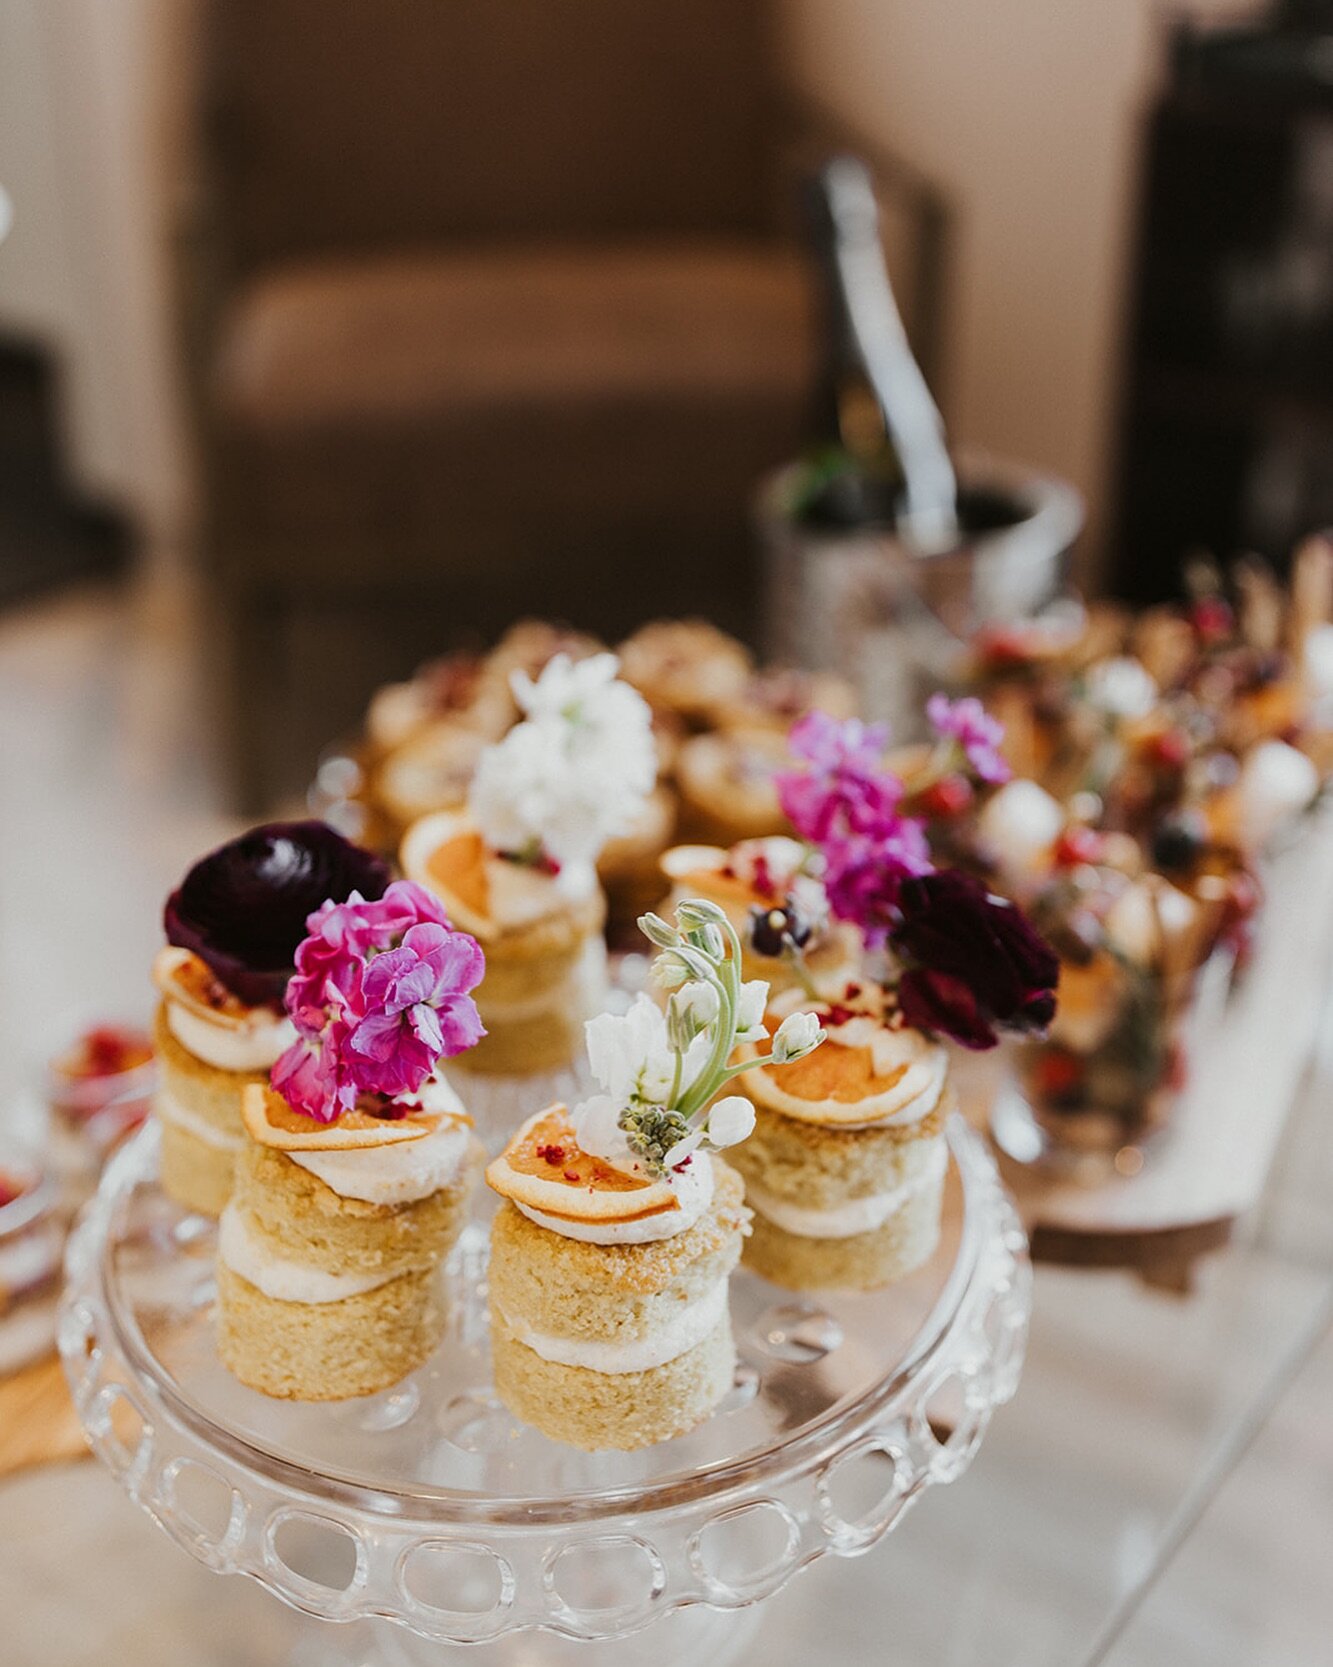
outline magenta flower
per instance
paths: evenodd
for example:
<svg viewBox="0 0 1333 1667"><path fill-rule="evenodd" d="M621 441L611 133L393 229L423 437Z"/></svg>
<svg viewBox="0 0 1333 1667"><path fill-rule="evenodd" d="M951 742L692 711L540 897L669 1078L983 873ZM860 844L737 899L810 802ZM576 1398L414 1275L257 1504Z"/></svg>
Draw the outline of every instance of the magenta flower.
<svg viewBox="0 0 1333 1667"><path fill-rule="evenodd" d="M877 837L858 836L827 842L824 882L830 910L836 918L856 924L868 949L882 947L896 924L901 884L909 877L927 874L932 869L924 824L902 816Z"/></svg>
<svg viewBox="0 0 1333 1667"><path fill-rule="evenodd" d="M480 981L485 968L482 950L473 938L430 922L409 928L399 947L374 956L367 965L362 983L363 1015L347 1041L362 1090L394 1098L417 1091L441 1058L451 1057L476 1044L483 1033L477 1008L469 993Z"/></svg>
<svg viewBox="0 0 1333 1667"><path fill-rule="evenodd" d="M869 948L882 945L894 922L899 887L905 878L931 870L924 823L900 814L899 806L906 790L900 778L883 767L881 759L888 738L886 725L867 726L856 720L838 721L821 712L811 712L794 726L789 737L793 751L808 767L777 776L782 807L798 833L821 850L825 860L824 882L832 914L857 926Z"/></svg>
<svg viewBox="0 0 1333 1667"><path fill-rule="evenodd" d="M957 742L971 768L982 782L998 785L1010 780L1012 771L998 750L1004 735L1004 726L987 712L976 697L966 697L952 702L942 692L930 696L926 709L927 718L940 737Z"/></svg>
<svg viewBox="0 0 1333 1667"><path fill-rule="evenodd" d="M439 900L414 882L391 883L381 898L325 904L307 920L308 935L296 951L296 972L287 986L286 1007L301 1039L276 1062L270 1082L295 1109L322 1122L332 1121L366 1094L393 1099L416 1092L441 1060L474 1045L484 1032L470 992L484 976L484 956L471 936L452 930Z"/></svg>
<svg viewBox="0 0 1333 1667"><path fill-rule="evenodd" d="M881 758L889 736L886 725L866 725L857 719L838 720L820 711L812 711L795 724L789 734L790 749L807 768L778 774L775 779L782 809L798 833L813 844L822 845L832 832L873 832L892 818L905 790L899 778L883 768Z"/></svg>
<svg viewBox="0 0 1333 1667"><path fill-rule="evenodd" d="M273 1067L270 1078L272 1086L294 1110L321 1123L331 1122L344 1112L353 1109L361 1092L346 1056L346 1040L350 1031L345 1023L335 1020L318 1040L302 1038L285 1051Z"/></svg>

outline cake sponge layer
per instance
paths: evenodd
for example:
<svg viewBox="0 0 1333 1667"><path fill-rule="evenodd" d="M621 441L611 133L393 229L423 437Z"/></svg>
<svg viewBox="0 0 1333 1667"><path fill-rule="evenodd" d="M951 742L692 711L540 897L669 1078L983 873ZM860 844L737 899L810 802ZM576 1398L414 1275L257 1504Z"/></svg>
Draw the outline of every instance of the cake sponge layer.
<svg viewBox="0 0 1333 1667"><path fill-rule="evenodd" d="M179 1126L163 1121L161 1125L160 1184L166 1195L186 1209L216 1218L222 1213L232 1193L235 1164L234 1154L211 1144Z"/></svg>
<svg viewBox="0 0 1333 1667"><path fill-rule="evenodd" d="M171 1030L167 1021L166 1002L161 1002L154 1018L153 1039L162 1088L188 1113L214 1126L221 1133L240 1138L244 1132L241 1117L241 1101L245 1088L252 1083L267 1083L267 1073L228 1071L201 1060L184 1047Z"/></svg>
<svg viewBox="0 0 1333 1667"><path fill-rule="evenodd" d="M470 1174L461 1175L457 1184L411 1202L387 1205L342 1197L284 1153L248 1139L236 1163L235 1202L253 1236L275 1254L330 1273L405 1273L434 1265L455 1242L464 1223Z"/></svg>
<svg viewBox="0 0 1333 1667"><path fill-rule="evenodd" d="M756 1101L756 1127L750 1138L736 1147L730 1157L747 1181L766 1192L808 1209L827 1209L909 1183L929 1167L953 1098L947 1092L935 1109L917 1124L853 1129L816 1124L787 1116Z"/></svg>
<svg viewBox="0 0 1333 1667"><path fill-rule="evenodd" d="M493 1379L500 1398L519 1417L553 1439L587 1450L636 1450L684 1433L702 1421L731 1388L735 1369L735 1350L728 1316L698 1345L667 1363L642 1372L608 1374L546 1360L511 1334L501 1317L492 1316Z"/></svg>
<svg viewBox="0 0 1333 1667"><path fill-rule="evenodd" d="M702 1299L736 1267L748 1213L741 1204L741 1183L735 1172L715 1160L715 1192L708 1210L692 1228L674 1238L644 1245L598 1246L567 1239L533 1223L511 1204L503 1206L493 1225L489 1283L492 1305L518 1327L581 1341L614 1343L642 1340L677 1319L682 1309Z"/></svg>
<svg viewBox="0 0 1333 1667"><path fill-rule="evenodd" d="M910 1196L881 1227L871 1232L839 1239L817 1239L789 1234L755 1210L753 1231L742 1254L746 1266L774 1284L796 1291L828 1289L871 1290L897 1281L929 1260L939 1241L943 1180L938 1178Z"/></svg>
<svg viewBox="0 0 1333 1667"><path fill-rule="evenodd" d="M403 1275L370 1291L335 1302L311 1304L273 1300L224 1265L218 1265L218 1349L223 1363L243 1383L276 1398L323 1401L373 1394L390 1387L423 1363L440 1343L446 1318L434 1268Z"/></svg>

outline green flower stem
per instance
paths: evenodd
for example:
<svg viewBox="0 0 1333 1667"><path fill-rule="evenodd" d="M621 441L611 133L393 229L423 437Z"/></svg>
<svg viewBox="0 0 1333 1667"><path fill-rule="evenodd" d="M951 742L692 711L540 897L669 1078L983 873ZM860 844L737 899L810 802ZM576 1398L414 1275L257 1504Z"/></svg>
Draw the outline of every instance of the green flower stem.
<svg viewBox="0 0 1333 1667"><path fill-rule="evenodd" d="M713 1047L706 1065L676 1108L688 1121L713 1098L722 1082L726 1080L725 1067L735 1044L740 988L741 947L734 926L724 918L722 925L731 952L718 969L710 967L711 976L707 980L718 988L721 1000Z"/></svg>

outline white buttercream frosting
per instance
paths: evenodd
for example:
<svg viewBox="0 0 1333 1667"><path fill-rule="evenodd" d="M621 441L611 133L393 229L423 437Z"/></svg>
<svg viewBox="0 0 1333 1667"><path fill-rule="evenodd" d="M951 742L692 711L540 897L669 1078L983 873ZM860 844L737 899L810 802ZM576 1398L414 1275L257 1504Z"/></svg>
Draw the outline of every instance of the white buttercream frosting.
<svg viewBox="0 0 1333 1667"><path fill-rule="evenodd" d="M615 1341L564 1337L541 1331L502 1313L501 1317L515 1337L545 1360L610 1375L647 1371L676 1359L698 1345L715 1330L726 1312L728 1292L726 1278L717 1280L702 1296L684 1306L665 1323L646 1336Z"/></svg>
<svg viewBox="0 0 1333 1667"><path fill-rule="evenodd" d="M168 996L166 1010L167 1023L173 1035L195 1057L217 1068L237 1072L267 1071L296 1039L296 1032L287 1016L267 1007L252 1008L240 1022L213 1023Z"/></svg>
<svg viewBox="0 0 1333 1667"><path fill-rule="evenodd" d="M395 1205L417 1201L457 1182L465 1164L472 1137L466 1124L446 1121L425 1137L377 1147L327 1151L295 1151L288 1154L294 1162L316 1177L339 1196L381 1205Z"/></svg>
<svg viewBox="0 0 1333 1667"><path fill-rule="evenodd" d="M244 1143L243 1135L239 1131L239 1109L238 1114L238 1131L234 1134L220 1128L184 1106L164 1088L159 1087L154 1095L153 1108L160 1121L172 1125L220 1151L238 1152Z"/></svg>
<svg viewBox="0 0 1333 1667"><path fill-rule="evenodd" d="M696 1149L685 1168L670 1176L670 1184L679 1208L633 1220L569 1220L544 1213L515 1200L516 1207L537 1225L570 1239L601 1245L648 1243L674 1237L692 1227L703 1215L711 1203L714 1189L714 1176L711 1155Z"/></svg>
<svg viewBox="0 0 1333 1667"><path fill-rule="evenodd" d="M932 1138L930 1155L923 1169L909 1180L892 1189L848 1200L842 1204L821 1209L797 1205L747 1181L747 1202L777 1227L795 1236L816 1239L842 1239L878 1230L911 1198L940 1180L947 1165L947 1150L944 1137Z"/></svg>
<svg viewBox="0 0 1333 1667"><path fill-rule="evenodd" d="M276 1254L252 1234L236 1205L228 1204L219 1220L218 1255L223 1264L273 1300L317 1304L331 1303L371 1291L395 1278L395 1273L333 1274Z"/></svg>
<svg viewBox="0 0 1333 1667"><path fill-rule="evenodd" d="M595 895L598 885L595 868L591 862L568 862L554 875L528 864L488 855L485 862L490 917L499 925L517 927L546 918L574 904L583 902Z"/></svg>

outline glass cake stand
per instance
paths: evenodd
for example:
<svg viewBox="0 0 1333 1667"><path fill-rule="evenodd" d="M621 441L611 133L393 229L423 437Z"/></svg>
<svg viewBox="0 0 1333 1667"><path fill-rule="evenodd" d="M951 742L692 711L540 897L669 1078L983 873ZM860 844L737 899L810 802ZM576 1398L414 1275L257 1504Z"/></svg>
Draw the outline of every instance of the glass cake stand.
<svg viewBox="0 0 1333 1667"><path fill-rule="evenodd" d="M70 1243L59 1347L90 1445L128 1493L180 1546L218 1573L245 1573L295 1609L326 1623L286 1663L410 1664L448 1660L465 1644L469 1663L617 1662L617 1667L679 1659L734 1662L752 1635L763 1601L818 1557L861 1555L889 1532L928 1486L954 1481L970 1463L994 1409L1015 1393L1031 1301L1025 1236L982 1141L956 1117L950 1125L944 1234L932 1262L899 1285L874 1294L793 1295L741 1270L732 1281L732 1315L740 1359L732 1392L700 1429L644 1452L587 1454L548 1440L513 1418L492 1392L486 1320L487 1189L476 1190L473 1217L444 1271L452 1301L448 1336L429 1364L394 1390L363 1400L318 1405L272 1401L239 1385L219 1363L213 1342L213 1223L177 1209L157 1188L158 1131L150 1124L114 1156Z"/></svg>

